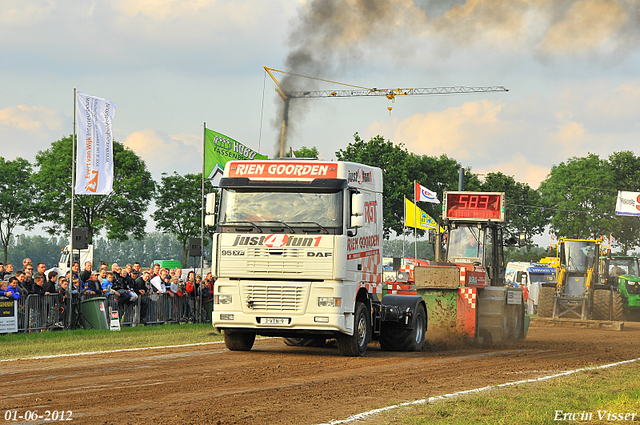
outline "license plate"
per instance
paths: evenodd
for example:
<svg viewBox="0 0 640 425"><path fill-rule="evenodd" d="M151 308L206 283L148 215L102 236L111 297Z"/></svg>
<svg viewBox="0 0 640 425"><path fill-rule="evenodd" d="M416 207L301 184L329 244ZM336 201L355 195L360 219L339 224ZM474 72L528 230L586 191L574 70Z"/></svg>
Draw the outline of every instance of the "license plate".
<svg viewBox="0 0 640 425"><path fill-rule="evenodd" d="M285 325L289 324L289 318L261 318L261 324L280 325Z"/></svg>

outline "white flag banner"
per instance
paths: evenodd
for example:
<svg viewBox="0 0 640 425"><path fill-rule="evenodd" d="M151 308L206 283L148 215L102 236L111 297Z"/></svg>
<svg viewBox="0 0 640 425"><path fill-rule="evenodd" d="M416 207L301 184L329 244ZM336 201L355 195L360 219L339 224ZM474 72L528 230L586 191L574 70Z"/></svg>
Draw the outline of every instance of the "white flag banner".
<svg viewBox="0 0 640 425"><path fill-rule="evenodd" d="M77 102L77 118L78 126L77 137L78 143L75 193L87 195L105 195L112 192L114 176L113 165L113 147L112 122L116 108L115 104L107 100L77 92L76 98Z"/></svg>
<svg viewBox="0 0 640 425"><path fill-rule="evenodd" d="M640 216L640 192L618 191L618 193L615 211L616 215L629 216Z"/></svg>
<svg viewBox="0 0 640 425"><path fill-rule="evenodd" d="M438 200L436 192L430 190L416 182L415 183L415 188L414 199L416 202L420 201L434 203L440 203L440 201Z"/></svg>

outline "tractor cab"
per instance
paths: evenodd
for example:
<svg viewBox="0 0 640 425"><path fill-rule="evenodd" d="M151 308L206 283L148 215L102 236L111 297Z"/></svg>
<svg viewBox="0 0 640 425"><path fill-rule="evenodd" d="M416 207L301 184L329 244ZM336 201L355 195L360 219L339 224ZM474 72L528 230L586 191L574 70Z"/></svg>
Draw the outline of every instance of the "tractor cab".
<svg viewBox="0 0 640 425"><path fill-rule="evenodd" d="M479 223L461 222L449 222L448 227L446 260L451 263L469 266L473 266L476 270L485 271L490 286L503 286L505 269L503 247L502 223L488 221Z"/></svg>

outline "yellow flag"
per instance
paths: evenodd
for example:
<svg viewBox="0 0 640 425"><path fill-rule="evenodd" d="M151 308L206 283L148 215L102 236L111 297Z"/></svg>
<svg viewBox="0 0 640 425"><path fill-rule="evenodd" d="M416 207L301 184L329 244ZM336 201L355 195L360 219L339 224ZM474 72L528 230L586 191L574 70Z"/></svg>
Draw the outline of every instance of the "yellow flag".
<svg viewBox="0 0 640 425"><path fill-rule="evenodd" d="M432 217L422 210L414 205L415 204L405 197L405 227L416 227L420 229L426 230L431 229L436 229L437 223ZM416 222L415 217L417 213L418 219L417 227L415 223ZM440 226L440 232L444 234L444 229Z"/></svg>

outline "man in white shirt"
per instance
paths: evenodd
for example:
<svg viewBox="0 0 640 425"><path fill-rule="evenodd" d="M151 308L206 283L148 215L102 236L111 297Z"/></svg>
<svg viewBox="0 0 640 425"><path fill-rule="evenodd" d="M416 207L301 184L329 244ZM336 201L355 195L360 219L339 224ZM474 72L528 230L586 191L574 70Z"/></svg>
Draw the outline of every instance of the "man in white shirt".
<svg viewBox="0 0 640 425"><path fill-rule="evenodd" d="M166 289L164 281L167 275L167 269L163 268L161 268L159 272L159 275L154 276L151 280L151 283L154 288L159 294L166 293Z"/></svg>

